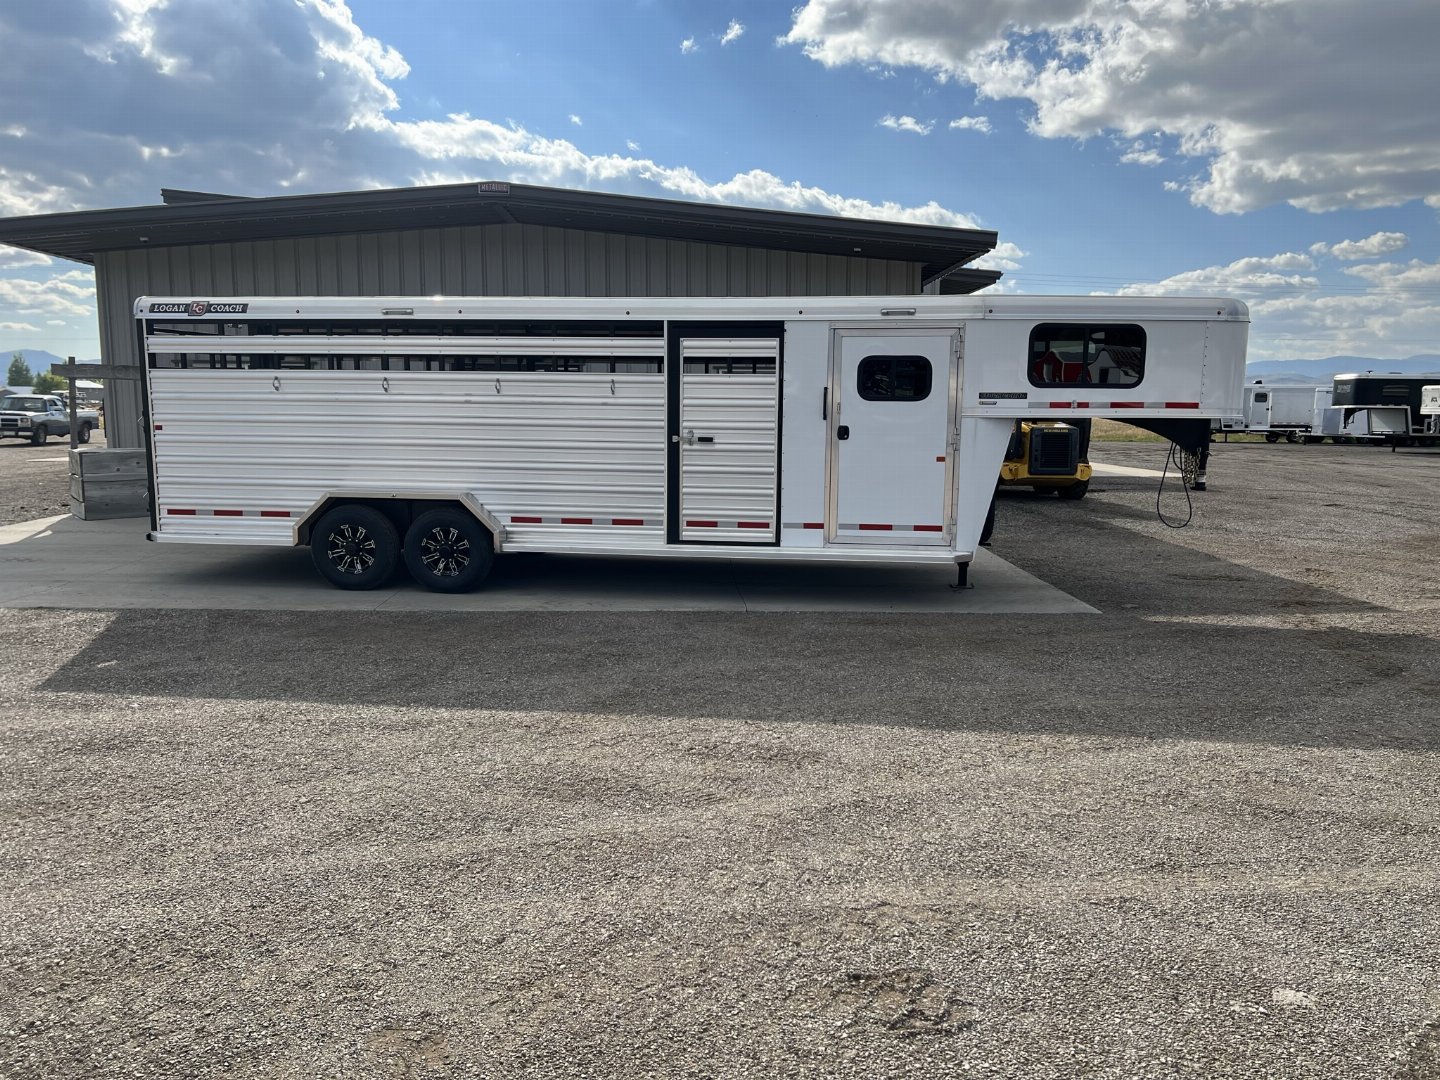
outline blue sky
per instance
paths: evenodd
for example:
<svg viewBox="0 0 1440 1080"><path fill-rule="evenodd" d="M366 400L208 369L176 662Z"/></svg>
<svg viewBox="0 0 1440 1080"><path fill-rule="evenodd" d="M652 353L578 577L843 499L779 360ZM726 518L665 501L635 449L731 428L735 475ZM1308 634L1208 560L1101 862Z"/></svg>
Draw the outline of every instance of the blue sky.
<svg viewBox="0 0 1440 1080"><path fill-rule="evenodd" d="M1440 124L1432 43L1440 38L1440 4L1407 0L1107 0L810 0L803 4L662 0L350 0L0 0L0 216L156 203L162 186L266 195L488 179L997 229L1005 292L1226 293L1252 304L1252 359L1355 354L1390 358L1440 350ZM83 356L98 355L89 269L0 247L0 350L25 347Z"/></svg>

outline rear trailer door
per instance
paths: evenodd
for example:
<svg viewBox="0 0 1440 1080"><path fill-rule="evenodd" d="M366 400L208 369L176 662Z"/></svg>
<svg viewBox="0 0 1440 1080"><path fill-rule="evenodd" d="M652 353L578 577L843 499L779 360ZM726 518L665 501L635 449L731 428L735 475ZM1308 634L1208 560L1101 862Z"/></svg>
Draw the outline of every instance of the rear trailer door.
<svg viewBox="0 0 1440 1080"><path fill-rule="evenodd" d="M682 337L679 344L678 431L672 433L672 444L678 445L678 539L683 542L774 543L777 539L780 338Z"/></svg>
<svg viewBox="0 0 1440 1080"><path fill-rule="evenodd" d="M831 376L833 408L830 423L830 501L827 536L831 543L843 544L944 546L953 542L951 499L953 457L950 447L955 418L960 340L959 329L871 330L834 330Z"/></svg>

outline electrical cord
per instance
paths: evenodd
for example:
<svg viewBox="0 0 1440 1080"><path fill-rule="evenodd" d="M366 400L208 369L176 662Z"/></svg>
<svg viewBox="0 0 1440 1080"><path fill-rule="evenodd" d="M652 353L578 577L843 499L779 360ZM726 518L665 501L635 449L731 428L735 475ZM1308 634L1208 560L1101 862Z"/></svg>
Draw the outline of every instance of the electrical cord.
<svg viewBox="0 0 1440 1080"><path fill-rule="evenodd" d="M1193 518L1194 509L1186 474L1186 457L1193 457L1180 448L1178 444L1171 442L1157 490L1156 499L1156 512L1158 520L1168 528L1179 529L1187 527ZM1187 512L1183 521L1175 522L1167 518L1162 508L1161 500L1172 464L1180 477L1182 490L1186 498Z"/></svg>

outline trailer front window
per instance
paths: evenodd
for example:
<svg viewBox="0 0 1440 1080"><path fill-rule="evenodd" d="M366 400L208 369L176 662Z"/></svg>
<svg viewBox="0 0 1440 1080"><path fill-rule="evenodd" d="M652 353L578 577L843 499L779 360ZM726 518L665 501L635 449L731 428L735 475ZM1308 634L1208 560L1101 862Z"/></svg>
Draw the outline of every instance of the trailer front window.
<svg viewBox="0 0 1440 1080"><path fill-rule="evenodd" d="M1143 327L1132 324L1101 325L1039 324L1030 332L1028 374L1031 385L1039 387L1078 387L1093 386L1127 388L1135 386L1144 378L1146 339Z"/></svg>

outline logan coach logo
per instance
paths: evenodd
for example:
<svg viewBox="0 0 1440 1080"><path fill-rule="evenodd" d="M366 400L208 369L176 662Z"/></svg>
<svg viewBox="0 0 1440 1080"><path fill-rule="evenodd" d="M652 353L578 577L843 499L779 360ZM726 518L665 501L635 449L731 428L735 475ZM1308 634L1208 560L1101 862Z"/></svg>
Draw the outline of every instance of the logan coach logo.
<svg viewBox="0 0 1440 1080"><path fill-rule="evenodd" d="M152 314L182 314L194 317L200 317L210 314L244 314L248 312L248 303L218 302L195 300L187 303L171 302L159 302L150 304L148 311Z"/></svg>

